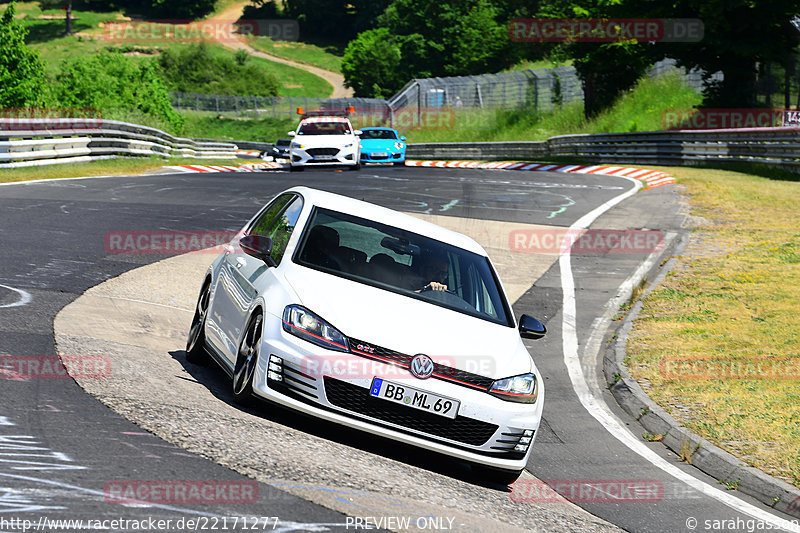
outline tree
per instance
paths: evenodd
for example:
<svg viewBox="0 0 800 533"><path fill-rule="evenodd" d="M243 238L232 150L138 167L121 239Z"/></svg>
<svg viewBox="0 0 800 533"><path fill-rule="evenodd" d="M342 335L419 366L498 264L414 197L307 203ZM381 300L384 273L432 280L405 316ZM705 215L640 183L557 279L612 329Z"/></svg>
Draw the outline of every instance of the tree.
<svg viewBox="0 0 800 533"><path fill-rule="evenodd" d="M499 13L490 0L454 0L447 2L432 2L428 0L394 0L378 19L380 26L385 27L395 36L420 36L416 41L423 46L418 47L419 57L415 58L419 63L411 69L416 72L428 72L434 76L445 76L478 74L494 71L499 64L504 66L500 53L509 41L506 25L498 22Z"/></svg>
<svg viewBox="0 0 800 533"><path fill-rule="evenodd" d="M592 117L614 104L615 100L625 91L634 86L654 60L647 46L631 40L611 43L595 44L588 43L574 44L568 50L573 59L576 71L583 84L584 94L584 116Z"/></svg>
<svg viewBox="0 0 800 533"><path fill-rule="evenodd" d="M479 74L498 70L507 65L502 55L509 42L506 26L498 22L499 13L489 0L459 0L437 3L426 0L394 0L378 19L379 28L361 33L346 49L343 70L346 85L354 88L356 96L391 95L411 78Z"/></svg>
<svg viewBox="0 0 800 533"><path fill-rule="evenodd" d="M28 48L25 44L26 30L15 18L16 12L16 4L13 0L0 19L0 77L0 108L11 108L40 107L44 106L45 100L46 77L44 64L39 57L38 53Z"/></svg>
<svg viewBox="0 0 800 533"><path fill-rule="evenodd" d="M65 35L73 35L72 26L72 0L39 0L39 8L43 10L50 9L56 9L65 8Z"/></svg>
<svg viewBox="0 0 800 533"><path fill-rule="evenodd" d="M358 32L374 28L376 17L381 14L391 0L284 0L284 13L297 20L300 26L301 34L312 38L321 38L335 42L347 42L356 36Z"/></svg>
<svg viewBox="0 0 800 533"><path fill-rule="evenodd" d="M402 82L398 75L397 67L401 60L401 48L396 38L392 36L385 27L363 32L354 40L349 43L345 51L342 63L342 72L345 78L347 86L353 88L355 95L366 97L385 98L392 95L397 85Z"/></svg>
<svg viewBox="0 0 800 533"><path fill-rule="evenodd" d="M704 36L700 42L689 44L679 43L667 46L669 56L678 59L680 65L689 68L698 67L704 70L707 78L720 70L724 75L724 81L709 84L705 94L705 104L716 107L741 107L755 105L755 85L758 63L776 62L787 68L791 56L788 52L795 48L797 30L792 27L791 18L798 13L797 0L676 0L669 10L671 17L689 17L701 19L704 25Z"/></svg>

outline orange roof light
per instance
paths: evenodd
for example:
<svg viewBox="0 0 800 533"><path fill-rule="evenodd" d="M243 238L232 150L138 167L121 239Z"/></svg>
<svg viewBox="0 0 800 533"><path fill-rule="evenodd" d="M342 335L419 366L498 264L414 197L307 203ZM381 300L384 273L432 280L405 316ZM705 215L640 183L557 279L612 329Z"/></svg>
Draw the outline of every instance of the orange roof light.
<svg viewBox="0 0 800 533"><path fill-rule="evenodd" d="M297 114L302 115L304 114L304 110L303 107L297 107L296 110Z"/></svg>
<svg viewBox="0 0 800 533"><path fill-rule="evenodd" d="M347 108L347 112L351 114L355 113L355 109L354 106L350 106Z"/></svg>

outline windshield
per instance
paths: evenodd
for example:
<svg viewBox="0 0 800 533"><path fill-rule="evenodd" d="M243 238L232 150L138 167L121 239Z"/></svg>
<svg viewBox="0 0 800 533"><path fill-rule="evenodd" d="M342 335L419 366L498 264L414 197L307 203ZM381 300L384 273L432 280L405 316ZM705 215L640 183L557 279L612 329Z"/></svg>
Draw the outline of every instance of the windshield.
<svg viewBox="0 0 800 533"><path fill-rule="evenodd" d="M487 258L469 251L420 235L365 219L317 207L307 227L301 244L293 259L299 264L345 278L377 287L499 324L513 326L509 307Z"/></svg>
<svg viewBox="0 0 800 533"><path fill-rule="evenodd" d="M393 130L385 129L378 130L362 130L361 139L387 139L392 140L397 139L397 134Z"/></svg>
<svg viewBox="0 0 800 533"><path fill-rule="evenodd" d="M297 135L340 135L351 134L351 131L347 123L343 122L312 122L302 124L298 130Z"/></svg>

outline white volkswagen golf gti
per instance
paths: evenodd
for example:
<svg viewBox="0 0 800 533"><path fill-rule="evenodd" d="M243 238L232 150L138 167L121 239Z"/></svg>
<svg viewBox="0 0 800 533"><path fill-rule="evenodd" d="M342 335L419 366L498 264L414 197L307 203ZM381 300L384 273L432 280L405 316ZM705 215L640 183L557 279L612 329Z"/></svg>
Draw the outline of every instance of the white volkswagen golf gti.
<svg viewBox="0 0 800 533"><path fill-rule="evenodd" d="M244 403L254 395L303 413L469 461L500 481L511 482L525 467L540 424L544 393L543 382L521 338L541 338L546 332L542 322L524 314L517 323L497 275L484 249L470 238L404 214L351 198L298 186L281 193L254 216L209 268L199 295L185 354L190 362L203 363L209 354L233 379L234 399Z"/></svg>

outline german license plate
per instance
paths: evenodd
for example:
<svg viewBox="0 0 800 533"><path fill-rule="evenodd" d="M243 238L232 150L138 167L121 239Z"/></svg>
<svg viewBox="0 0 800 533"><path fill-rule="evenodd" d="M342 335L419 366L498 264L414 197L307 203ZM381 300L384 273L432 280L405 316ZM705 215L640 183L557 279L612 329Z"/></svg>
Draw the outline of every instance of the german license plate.
<svg viewBox="0 0 800 533"><path fill-rule="evenodd" d="M371 155L372 158L384 158L388 157L389 154L386 152L375 152L371 153Z"/></svg>
<svg viewBox="0 0 800 533"><path fill-rule="evenodd" d="M334 160L335 158L335 156L329 155L316 155L318 156L314 156L314 160L322 160L320 161Z"/></svg>
<svg viewBox="0 0 800 533"><path fill-rule="evenodd" d="M379 398L427 412L453 419L456 418L460 405L460 401L421 390L391 382L378 378L374 378L370 391L370 395Z"/></svg>

